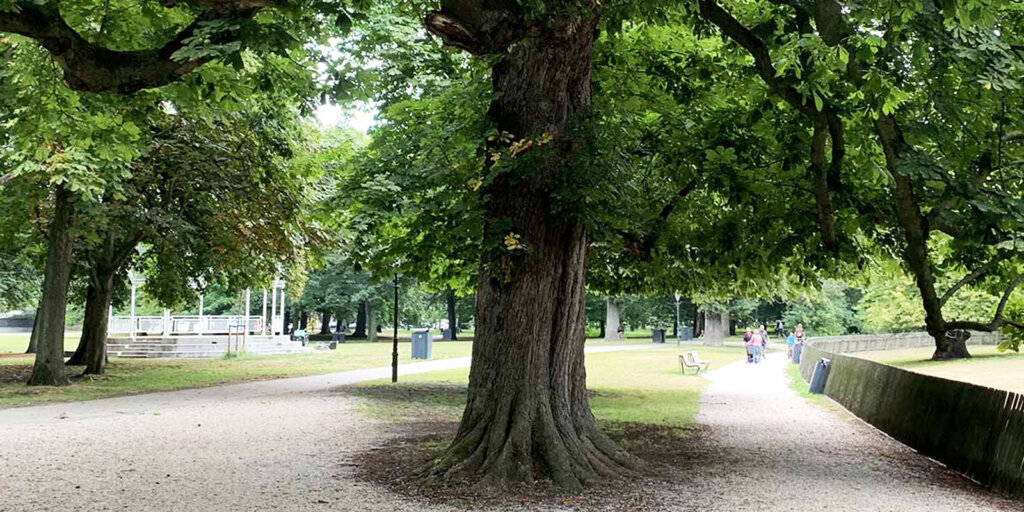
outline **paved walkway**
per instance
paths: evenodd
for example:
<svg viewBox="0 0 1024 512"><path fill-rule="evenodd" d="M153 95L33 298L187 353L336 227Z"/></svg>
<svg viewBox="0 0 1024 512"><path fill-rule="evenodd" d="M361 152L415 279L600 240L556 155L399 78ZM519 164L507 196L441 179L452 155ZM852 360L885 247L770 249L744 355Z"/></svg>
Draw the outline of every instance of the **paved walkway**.
<svg viewBox="0 0 1024 512"><path fill-rule="evenodd" d="M896 511L905 512L1023 510L1022 504L1001 499L888 437L842 410L829 411L802 398L789 388L784 354L773 353L759 366L738 362L708 375L712 382L701 398L698 423L704 428L697 441L695 467L683 470L690 483L665 499L664 508L723 511Z"/></svg>
<svg viewBox="0 0 1024 512"><path fill-rule="evenodd" d="M389 367L322 375L90 401L0 410L0 511L157 510L190 511L299 510L428 510L353 479L349 456L380 444L380 435L352 410L357 402L330 392L336 386L391 377ZM401 375L468 367L469 357L401 365ZM647 349L650 344L587 348L587 353Z"/></svg>
<svg viewBox="0 0 1024 512"><path fill-rule="evenodd" d="M62 510L129 511L355 510L366 511L444 510L407 501L353 478L352 455L380 445L382 436L352 410L358 401L330 392L334 386L389 377L389 367L343 373L93 401L0 410L0 511ZM773 353L763 365L734 364L708 374L713 381L703 396L698 421L704 428L693 442L693 456L668 483L637 490L647 497L638 500L622 499L645 504L628 510L792 511L942 511L1021 510L1021 504L999 499L841 412L827 411L806 401L788 389L782 357ZM469 358L403 365L403 374L467 367ZM588 353L649 348L643 345L591 348Z"/></svg>

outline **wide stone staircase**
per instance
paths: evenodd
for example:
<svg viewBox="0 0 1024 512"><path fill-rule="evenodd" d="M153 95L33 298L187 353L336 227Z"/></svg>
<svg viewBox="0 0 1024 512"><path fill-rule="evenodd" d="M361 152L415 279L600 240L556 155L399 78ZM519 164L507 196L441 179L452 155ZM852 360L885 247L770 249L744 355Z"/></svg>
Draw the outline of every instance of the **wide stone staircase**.
<svg viewBox="0 0 1024 512"><path fill-rule="evenodd" d="M175 336L171 337L140 337L135 339L114 337L108 338L107 347L108 355L112 357L133 358L209 358L225 356L228 352L229 340L227 336ZM243 345L242 341L236 336L230 339L231 352L243 352L248 354L269 355L307 353L313 352L311 348L302 346L300 342L290 340L288 336L250 336Z"/></svg>

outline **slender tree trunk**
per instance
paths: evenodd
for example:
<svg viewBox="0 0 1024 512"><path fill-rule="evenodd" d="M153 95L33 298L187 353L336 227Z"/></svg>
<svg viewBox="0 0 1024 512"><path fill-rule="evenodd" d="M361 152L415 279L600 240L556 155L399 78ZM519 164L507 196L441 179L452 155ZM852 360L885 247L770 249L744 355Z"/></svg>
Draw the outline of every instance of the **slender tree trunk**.
<svg viewBox="0 0 1024 512"><path fill-rule="evenodd" d="M709 346L720 346L724 345L724 336L728 329L729 318L727 314L706 311L704 314L704 345Z"/></svg>
<svg viewBox="0 0 1024 512"><path fill-rule="evenodd" d="M447 341L454 341L458 339L457 334L457 328L456 303L457 298L453 289L449 287L446 292L447 314L449 330L449 336L443 339Z"/></svg>
<svg viewBox="0 0 1024 512"><path fill-rule="evenodd" d="M105 374L106 362L106 342L109 318L108 313L112 299L113 281L113 274L101 276L96 284L90 284L87 294L87 299L83 329L83 335L78 348L83 351L83 360L81 364L87 365L84 374Z"/></svg>
<svg viewBox="0 0 1024 512"><path fill-rule="evenodd" d="M65 316L71 267L72 245L70 230L74 210L72 193L61 185L55 195L54 217L51 222L48 240L49 247L45 268L41 302L37 353L32 373L28 381L28 385L64 385L68 383L63 357L64 344Z"/></svg>
<svg viewBox="0 0 1024 512"><path fill-rule="evenodd" d="M36 354L38 342L37 344L39 329L39 321L41 314L41 307L36 307L32 329L28 346L25 354Z"/></svg>
<svg viewBox="0 0 1024 512"><path fill-rule="evenodd" d="M320 334L325 335L331 334L330 325L331 315L330 311L321 311L321 329Z"/></svg>
<svg viewBox="0 0 1024 512"><path fill-rule="evenodd" d="M86 363L86 358L87 346L92 337L90 332L94 325L96 318L90 318L90 314L96 306L92 303L95 301L95 287L91 283L86 290L86 301L85 314L83 318L82 330L78 344L72 356L65 363L66 366L84 366Z"/></svg>
<svg viewBox="0 0 1024 512"><path fill-rule="evenodd" d="M606 328L605 321L603 320L599 322L599 331L598 338L600 339L604 339L606 335Z"/></svg>
<svg viewBox="0 0 1024 512"><path fill-rule="evenodd" d="M378 342L378 334L380 329L375 308L372 301L368 300L365 304L367 324L367 337L370 342Z"/></svg>
<svg viewBox="0 0 1024 512"><path fill-rule="evenodd" d="M483 486L548 478L565 489L576 490L601 479L626 474L636 462L598 429L587 400L584 361L584 262L586 251L584 228L573 216L555 211L555 183L570 172L568 155L576 142L565 133L568 124L590 105L590 57L597 19L560 20L513 46L493 69L492 78L498 97L489 111L501 130L520 140L551 136L550 146L518 156L531 163L496 175L484 191L484 235L494 242L482 254L471 373L466 408L456 437L444 455L430 468L433 475L470 474ZM508 244L505 240L518 240L522 245Z"/></svg>
<svg viewBox="0 0 1024 512"><path fill-rule="evenodd" d="M367 336L366 330L367 328L366 301L363 301L358 304L357 311L356 326L351 338L356 339L365 339Z"/></svg>
<svg viewBox="0 0 1024 512"><path fill-rule="evenodd" d="M300 316L299 328L303 330L307 329L308 323L308 312L303 311Z"/></svg>
<svg viewBox="0 0 1024 512"><path fill-rule="evenodd" d="M621 341L622 337L620 333L620 312L618 304L614 299L608 298L606 301L606 319L603 326L603 339L607 341Z"/></svg>
<svg viewBox="0 0 1024 512"><path fill-rule="evenodd" d="M914 276L917 287L921 295L925 316L926 331L935 339L936 349L932 357L937 360L970 357L964 338L955 336L947 336L947 329L940 299L935 288L935 280L929 255L928 243L930 236L930 227L921 210L915 191L912 177L901 169L907 145L897 122L891 116L881 115L875 122L875 127L885 155L887 168L894 178L894 195L897 220L903 234L905 245L903 253L905 263Z"/></svg>

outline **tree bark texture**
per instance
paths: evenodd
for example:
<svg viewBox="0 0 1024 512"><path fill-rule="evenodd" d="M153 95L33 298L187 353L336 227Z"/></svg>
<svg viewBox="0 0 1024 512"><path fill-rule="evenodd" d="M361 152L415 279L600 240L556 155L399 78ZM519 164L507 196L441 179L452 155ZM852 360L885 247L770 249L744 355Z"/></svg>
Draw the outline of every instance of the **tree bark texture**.
<svg viewBox="0 0 1024 512"><path fill-rule="evenodd" d="M489 110L499 129L519 140L551 135L551 150L531 161L531 168L499 173L483 191L486 236L520 235L523 247L511 248L496 245L483 251L479 281L475 339L466 408L457 434L449 448L428 470L432 476L468 475L482 486L501 486L508 482L551 478L561 488L576 490L599 480L632 472L636 462L599 430L587 400L584 363L584 296L585 234L581 223L571 216L554 212L553 182L569 171L568 156L575 142L565 134L568 124L590 105L591 52L597 18L556 22L512 46L493 70L493 87L499 95Z"/></svg>
<svg viewBox="0 0 1024 512"><path fill-rule="evenodd" d="M308 323L308 316L309 318L308 312L303 311L300 316L299 328L304 330L307 329Z"/></svg>
<svg viewBox="0 0 1024 512"><path fill-rule="evenodd" d="M70 230L74 209L72 192L59 185L55 195L54 215L51 222L48 240L49 247L45 267L41 301L37 352L32 372L27 385L64 385L68 383L64 365L63 352L65 314L71 268L72 242Z"/></svg>
<svg viewBox="0 0 1024 512"><path fill-rule="evenodd" d="M366 332L367 327L366 302L364 301L359 303L357 310L356 326L351 337L353 339L364 339L368 336ZM344 332L339 324L339 332Z"/></svg>
<svg viewBox="0 0 1024 512"><path fill-rule="evenodd" d="M372 301L365 301L365 310L367 325L367 339L371 342L377 342L380 328L377 317L376 311Z"/></svg>
<svg viewBox="0 0 1024 512"><path fill-rule="evenodd" d="M447 318L449 328L447 333L448 335L443 339L446 341L455 341L458 339L457 334L458 327L456 309L456 302L457 298L453 289L449 288L446 291Z"/></svg>
<svg viewBox="0 0 1024 512"><path fill-rule="evenodd" d="M325 335L331 334L330 326L331 316L330 311L321 311L321 329L320 334Z"/></svg>
<svg viewBox="0 0 1024 512"><path fill-rule="evenodd" d="M704 313L704 345L709 346L720 346L724 345L724 340L725 334L728 330L729 318L728 314L708 311Z"/></svg>
<svg viewBox="0 0 1024 512"><path fill-rule="evenodd" d="M112 301L114 278L113 274L98 277L98 282L90 284L87 289L86 305L83 323L83 328L79 344L73 356L67 361L66 366L86 366L84 374L104 374L107 360L106 353L106 345L109 320L109 309Z"/></svg>
<svg viewBox="0 0 1024 512"><path fill-rule="evenodd" d="M620 312L618 304L614 299L608 298L606 301L606 319L603 326L603 339L607 341L621 341L622 337L620 330L621 326L620 319Z"/></svg>
<svg viewBox="0 0 1024 512"><path fill-rule="evenodd" d="M41 314L41 308L37 306L33 322L33 325L28 346L25 354L32 354L36 353L39 328L39 321Z"/></svg>

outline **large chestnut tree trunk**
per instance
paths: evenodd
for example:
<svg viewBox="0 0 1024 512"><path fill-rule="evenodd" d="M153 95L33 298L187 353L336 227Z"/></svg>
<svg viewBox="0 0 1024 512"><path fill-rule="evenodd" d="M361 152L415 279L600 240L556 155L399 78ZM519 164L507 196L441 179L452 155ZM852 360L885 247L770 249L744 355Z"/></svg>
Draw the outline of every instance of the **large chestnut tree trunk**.
<svg viewBox="0 0 1024 512"><path fill-rule="evenodd" d="M492 71L493 87L499 95L489 110L499 129L519 141L551 139L521 156L531 164L514 166L514 170L497 173L483 191L485 245L478 284L475 338L467 403L457 435L445 453L430 468L433 475L467 474L484 486L549 478L562 488L577 490L599 480L628 473L635 462L600 430L588 405L584 359L584 275L586 239L582 225L570 215L555 212L554 183L569 173L569 153L578 142L566 133L568 125L591 106L591 51L597 18L555 21L512 45Z"/></svg>

